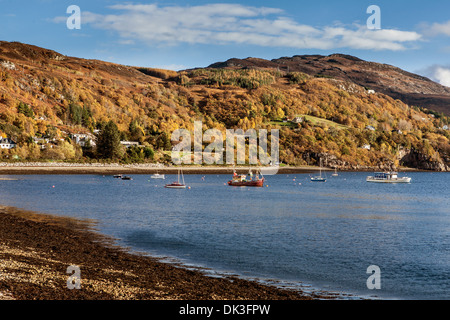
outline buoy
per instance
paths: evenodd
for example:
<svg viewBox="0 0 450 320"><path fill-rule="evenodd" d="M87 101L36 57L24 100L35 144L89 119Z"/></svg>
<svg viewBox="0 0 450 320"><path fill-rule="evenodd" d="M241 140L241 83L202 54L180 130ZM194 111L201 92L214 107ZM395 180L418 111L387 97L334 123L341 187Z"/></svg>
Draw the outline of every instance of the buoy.
<svg viewBox="0 0 450 320"><path fill-rule="evenodd" d="M188 185L188 189L191 189L190 185L189 187Z"/></svg>
<svg viewBox="0 0 450 320"><path fill-rule="evenodd" d="M55 188L55 185L53 185L52 188Z"/></svg>

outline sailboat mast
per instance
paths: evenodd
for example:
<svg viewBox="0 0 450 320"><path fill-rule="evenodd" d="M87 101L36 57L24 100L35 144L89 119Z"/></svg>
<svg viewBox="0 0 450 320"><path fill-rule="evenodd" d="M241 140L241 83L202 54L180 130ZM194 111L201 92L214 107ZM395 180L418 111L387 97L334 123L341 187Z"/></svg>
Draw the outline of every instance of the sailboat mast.
<svg viewBox="0 0 450 320"><path fill-rule="evenodd" d="M320 171L320 177L322 177L322 159L320 159L320 169L319 167Z"/></svg>

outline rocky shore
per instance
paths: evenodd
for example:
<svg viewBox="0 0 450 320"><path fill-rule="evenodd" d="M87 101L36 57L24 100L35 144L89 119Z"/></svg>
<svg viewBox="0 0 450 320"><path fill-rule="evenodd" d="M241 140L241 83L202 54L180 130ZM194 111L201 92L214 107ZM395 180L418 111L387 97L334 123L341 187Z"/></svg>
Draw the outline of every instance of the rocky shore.
<svg viewBox="0 0 450 320"><path fill-rule="evenodd" d="M0 174L83 174L102 174L106 175L115 174L151 174L155 173L166 174L176 174L179 168L178 166L166 166L162 164L131 164L127 165L114 163L75 163L53 162L31 162L27 163L17 162L0 163ZM248 166L206 166L196 165L198 166L182 166L184 174L232 174L234 169L238 171L247 172L249 168ZM280 167L277 173L306 173L315 171L320 169L318 167L308 166L303 167Z"/></svg>
<svg viewBox="0 0 450 320"><path fill-rule="evenodd" d="M38 174L101 174L105 175L122 174L151 174L155 173L166 174L176 174L179 168L178 166L169 166L158 163L154 164L131 164L127 165L114 163L76 163L54 162L12 162L10 163L4 162L0 164L0 175L15 175ZM206 166L198 165L196 166L183 166L183 174L232 174L234 169L245 174L249 168L248 166ZM375 168L363 166L347 167L342 167L338 165L329 165L328 168L322 168L322 170L329 171L334 170L335 166L339 171L365 171L369 172L378 171L389 171L393 168L385 167L377 167ZM296 167L286 166L280 166L276 172L280 174L307 173L311 173L319 170L320 168L316 166L300 166ZM416 169L403 167L394 169L400 171L420 171ZM267 170L274 172L274 167L266 167Z"/></svg>
<svg viewBox="0 0 450 320"><path fill-rule="evenodd" d="M113 240L100 235L93 229L95 225L91 222L34 213L7 207L0 207L0 300L12 299L17 300L305 300L334 298L327 295L310 294L263 285L257 282L244 280L233 276L221 278L207 276L200 271L186 269L182 267L162 262L155 258L128 252L123 248L115 246ZM69 277L75 275L67 270L70 265L79 268L79 276L72 279L72 290L68 284ZM73 288L75 279L80 279L80 288Z"/></svg>

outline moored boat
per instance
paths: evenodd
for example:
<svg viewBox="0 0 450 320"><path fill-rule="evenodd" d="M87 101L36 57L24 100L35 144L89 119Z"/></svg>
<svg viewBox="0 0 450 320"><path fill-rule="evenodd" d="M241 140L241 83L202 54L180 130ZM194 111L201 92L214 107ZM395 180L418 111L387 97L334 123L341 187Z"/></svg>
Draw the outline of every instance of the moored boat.
<svg viewBox="0 0 450 320"><path fill-rule="evenodd" d="M124 180L131 180L133 179L129 176L122 176L121 179Z"/></svg>
<svg viewBox="0 0 450 320"><path fill-rule="evenodd" d="M247 178L247 175L243 174L237 174L235 171L233 174L232 180L228 181L228 185L231 186L237 186L258 187L263 187L263 185L265 180L264 176L260 178L258 172L254 178L252 173L250 169L249 174L249 178Z"/></svg>
<svg viewBox="0 0 450 320"><path fill-rule="evenodd" d="M181 169L178 170L177 181L174 182L169 184L167 184L166 183L165 188L182 189L185 189L186 187L184 180L184 177L182 172ZM180 179L180 175L181 177L181 182Z"/></svg>
<svg viewBox="0 0 450 320"><path fill-rule="evenodd" d="M331 175L334 177L338 176L337 170L335 167L335 172Z"/></svg>
<svg viewBox="0 0 450 320"><path fill-rule="evenodd" d="M368 176L366 179L367 182L384 183L410 183L412 178L408 177L398 177L398 173L396 172L375 172L373 176Z"/></svg>
<svg viewBox="0 0 450 320"><path fill-rule="evenodd" d="M311 181L314 182L326 182L327 179L326 178L322 176L322 160L320 160L320 175L318 176L311 177Z"/></svg>
<svg viewBox="0 0 450 320"><path fill-rule="evenodd" d="M152 177L150 178L155 179L165 179L165 175L163 174L156 173L150 176Z"/></svg>

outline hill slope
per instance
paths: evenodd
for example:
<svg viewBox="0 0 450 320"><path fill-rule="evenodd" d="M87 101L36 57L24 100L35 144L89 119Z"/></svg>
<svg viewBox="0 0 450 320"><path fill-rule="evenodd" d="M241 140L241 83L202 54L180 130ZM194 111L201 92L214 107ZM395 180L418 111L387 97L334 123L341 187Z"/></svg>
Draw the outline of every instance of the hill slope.
<svg viewBox="0 0 450 320"><path fill-rule="evenodd" d="M90 143L81 148L73 134L86 134L95 142L95 135L109 120L117 124L121 140L137 141L147 148L129 148L114 160L129 162L156 161L171 161L168 153L171 149L170 135L176 128L186 128L193 132L193 120L202 120L205 128L216 128L223 131L233 128L280 129L280 158L283 163L294 165L317 164L321 158L326 166L351 169L386 168L395 165L405 165L421 169L448 170L450 149L448 126L449 118L440 113L411 106L382 92L382 85L373 94L351 77L341 79L322 72L319 76L293 70L276 67L279 63L273 59L271 67L259 59L245 59L246 63L252 62L257 69L230 64L231 59L224 65L216 64L208 68L177 72L147 68L125 66L99 61L64 56L54 51L19 43L0 42L0 133L18 142L17 147L10 150L2 149L0 156L5 160L17 159L26 160L49 159L71 161L96 161L102 157ZM340 69L352 59L360 63L357 58L335 55L332 59L341 62ZM414 81L417 88L429 80L410 76L408 81ZM390 78L402 72L389 66ZM313 66L325 57L309 57ZM296 117L306 120L300 123L286 121ZM394 81L405 80L404 74ZM303 59L294 57L286 60Z"/></svg>
<svg viewBox="0 0 450 320"><path fill-rule="evenodd" d="M414 74L405 71L393 66L372 62L365 61L352 56L339 54L334 54L329 56L313 55L286 57L270 60L252 58L242 59L231 59L224 62L215 63L210 66L212 68L271 68L291 72L300 72L315 76L317 75L334 78L346 81L350 81L363 87L369 88L386 94L396 99L399 99L408 104L426 108L445 113L448 117L450 114L450 88L434 82L427 78Z"/></svg>

